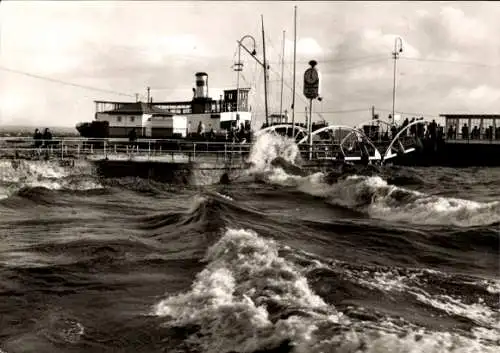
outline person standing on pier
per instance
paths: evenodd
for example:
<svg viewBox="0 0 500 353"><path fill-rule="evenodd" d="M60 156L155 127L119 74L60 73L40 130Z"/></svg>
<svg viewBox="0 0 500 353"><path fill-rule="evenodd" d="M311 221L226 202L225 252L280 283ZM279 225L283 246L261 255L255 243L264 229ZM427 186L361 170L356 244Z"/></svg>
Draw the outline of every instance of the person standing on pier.
<svg viewBox="0 0 500 353"><path fill-rule="evenodd" d="M465 140L469 139L468 128L467 124L465 122L462 127L462 131L461 129L462 135L462 139L466 139Z"/></svg>
<svg viewBox="0 0 500 353"><path fill-rule="evenodd" d="M44 129L43 138L43 144L46 148L47 147L50 145L52 139L52 135L48 127Z"/></svg>
<svg viewBox="0 0 500 353"><path fill-rule="evenodd" d="M129 132L128 136L130 144L131 142L131 147L132 151L135 150L136 145L135 142L137 139L137 134L135 128L134 128Z"/></svg>
<svg viewBox="0 0 500 353"><path fill-rule="evenodd" d="M135 128L134 128L129 132L128 136L129 138L129 142L135 142L137 138L137 134Z"/></svg>
<svg viewBox="0 0 500 353"><path fill-rule="evenodd" d="M43 137L41 133L38 128L36 128L33 136L34 142L34 144L35 148L39 148L42 144L42 137Z"/></svg>

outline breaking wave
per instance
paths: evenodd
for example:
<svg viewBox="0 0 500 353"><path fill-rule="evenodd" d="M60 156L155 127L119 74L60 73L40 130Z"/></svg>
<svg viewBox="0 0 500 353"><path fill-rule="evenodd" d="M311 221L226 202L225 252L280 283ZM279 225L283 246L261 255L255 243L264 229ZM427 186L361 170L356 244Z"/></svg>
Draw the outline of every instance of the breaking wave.
<svg viewBox="0 0 500 353"><path fill-rule="evenodd" d="M368 177L364 176L350 176L332 185L328 185L320 181L310 180L298 186L300 190L311 195L324 197L330 204L363 211L373 218L378 218L390 221L405 222L426 225L451 225L465 227L491 225L500 222L500 202L496 201L485 203L455 198L428 195L424 193L395 186L389 184L379 176Z"/></svg>
<svg viewBox="0 0 500 353"><path fill-rule="evenodd" d="M284 137L265 134L260 136L249 160L253 163L253 169L249 172L258 179L267 183L296 188L302 192L325 199L330 204L366 213L370 217L392 221L426 225L450 225L466 227L496 224L500 222L500 201L480 202L457 198L431 195L424 192L390 184L382 178L383 174L391 174L387 170L379 169L373 167L364 169L351 167L334 171L329 174L319 172L315 173L308 173L300 169L300 160L297 147L293 141ZM388 179L403 185L410 184L419 186L423 184L423 180L417 176L410 176L407 171L396 171Z"/></svg>
<svg viewBox="0 0 500 353"><path fill-rule="evenodd" d="M0 199L8 197L20 191L29 188L43 188L53 190L84 190L99 189L103 187L92 174L92 169L90 165L86 164L82 164L74 166L65 166L53 161L18 161L0 160Z"/></svg>
<svg viewBox="0 0 500 353"><path fill-rule="evenodd" d="M399 318L367 312L344 305L341 310L315 293L308 279L321 268L337 272L345 277L350 274L362 275L364 271L348 270L337 265L329 265L309 258L305 266L296 264L274 240L263 238L253 231L240 229L227 229L224 234L207 252L205 258L206 266L197 276L189 291L168 297L157 304L152 313L164 318L168 327L189 328L191 333L186 341L188 351L212 353L221 352L326 352L413 352L417 351L448 352L494 352L495 340L491 340L500 330L495 324L499 317L487 306L481 303L467 304L449 297L429 294L422 288L409 286L405 282L415 282L422 271L394 277L391 273L377 272L374 278L367 273L360 278L352 277L351 281L381 290L388 295L394 291L411 290L422 304L452 315L465 315L482 327L467 335L428 329Z"/></svg>
<svg viewBox="0 0 500 353"><path fill-rule="evenodd" d="M38 352L60 352L117 351L227 353L412 352L496 352L500 343L499 307L500 282L497 277L499 208L494 191L495 177L483 175L485 188L473 188L472 179L461 174L461 184L489 197L467 200L468 194L453 192L454 177L451 171L431 171L393 167L360 169L350 166L326 173L304 172L296 145L288 139L269 135L259 138L250 158L253 165L245 181L210 187L175 186L136 177L95 179L86 165L67 167L47 162L27 161L15 165L0 161L0 187L8 197L0 202L2 217L0 227L3 247L0 252L0 309L9 325L0 329L0 350L11 353L25 351L28 343Z"/></svg>

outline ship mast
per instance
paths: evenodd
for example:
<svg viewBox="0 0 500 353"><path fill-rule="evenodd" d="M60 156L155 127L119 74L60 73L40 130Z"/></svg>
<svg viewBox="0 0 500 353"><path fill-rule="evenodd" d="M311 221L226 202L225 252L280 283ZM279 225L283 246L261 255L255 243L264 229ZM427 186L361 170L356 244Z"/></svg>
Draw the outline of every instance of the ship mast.
<svg viewBox="0 0 500 353"><path fill-rule="evenodd" d="M281 65L281 84L280 103L280 120L282 116L283 96L283 87L284 65L285 45L285 31L283 31L283 37Z"/></svg>
<svg viewBox="0 0 500 353"><path fill-rule="evenodd" d="M293 73L292 94L292 103L291 107L292 111L292 133L295 138L295 97L296 75L296 32L297 6L294 6L294 39L293 60Z"/></svg>
<svg viewBox="0 0 500 353"><path fill-rule="evenodd" d="M265 40L264 24L263 19L263 15L261 15L262 25L262 29L263 49L263 58L264 78L264 83L265 103L265 112L266 126L269 126L268 113L268 105L267 84L267 69Z"/></svg>

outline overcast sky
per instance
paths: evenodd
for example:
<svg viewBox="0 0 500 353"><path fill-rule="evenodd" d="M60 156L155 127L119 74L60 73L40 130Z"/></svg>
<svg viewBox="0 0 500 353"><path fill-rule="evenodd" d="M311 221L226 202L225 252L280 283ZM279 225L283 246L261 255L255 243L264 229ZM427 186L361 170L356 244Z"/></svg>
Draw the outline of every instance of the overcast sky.
<svg viewBox="0 0 500 353"><path fill-rule="evenodd" d="M283 106L290 111L291 102L294 5L297 5L297 82L296 119L303 121L306 101L302 93L303 74L309 60L315 59L322 74L322 102L314 102L314 109L330 122L353 125L370 118L369 108L373 105L385 117L392 108L393 63L391 53L397 35L403 39L403 52L398 63L396 111L429 116L450 112L473 112L498 113L500 104L500 2L324 2L162 1L147 2L141 1L5 1L0 2L0 123L45 126L74 126L77 122L93 120L95 100L134 100L135 92L144 97L148 85L155 101L191 100L195 71L206 71L209 76L209 94L216 99L224 88L236 88L236 75L232 68L237 50L237 40L248 34L256 37L258 57L262 59L261 13L264 17L267 56L271 66L270 81L270 112L279 112L282 35L286 30ZM262 122L264 110L262 71L246 53L242 52L244 67L241 84L252 88L251 107ZM21 72L49 79L94 88L87 89L32 77ZM245 44L250 47L252 42L246 39Z"/></svg>

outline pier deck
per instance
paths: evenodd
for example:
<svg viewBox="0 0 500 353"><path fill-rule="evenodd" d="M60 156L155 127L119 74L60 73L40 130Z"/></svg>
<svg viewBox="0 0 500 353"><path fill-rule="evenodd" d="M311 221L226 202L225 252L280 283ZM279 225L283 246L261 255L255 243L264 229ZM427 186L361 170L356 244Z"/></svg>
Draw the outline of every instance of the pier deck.
<svg viewBox="0 0 500 353"><path fill-rule="evenodd" d="M97 139L75 138L53 139L49 141L37 141L43 143L40 147L30 138L1 138L0 143L0 159L42 159L61 160L82 159L92 161L110 160L119 161L150 162L177 163L183 164L194 162L220 163L231 162L241 159L249 154L251 145L235 143L181 141L177 140L138 140L130 143L127 139Z"/></svg>
<svg viewBox="0 0 500 353"><path fill-rule="evenodd" d="M59 138L48 141L42 141L43 146L37 146L32 138L0 138L0 159L14 159L37 160L41 159L60 160L71 160L80 159L97 162L102 161L121 161L171 163L183 164L196 163L231 165L245 163L251 151L252 144L246 143L170 140L139 139L133 142L120 138L97 139L79 138ZM309 154L315 160L337 160L340 147L331 144L315 143L310 151L309 145L299 145L299 151L304 161L309 159ZM352 153L343 159L350 162L360 160L360 155Z"/></svg>

